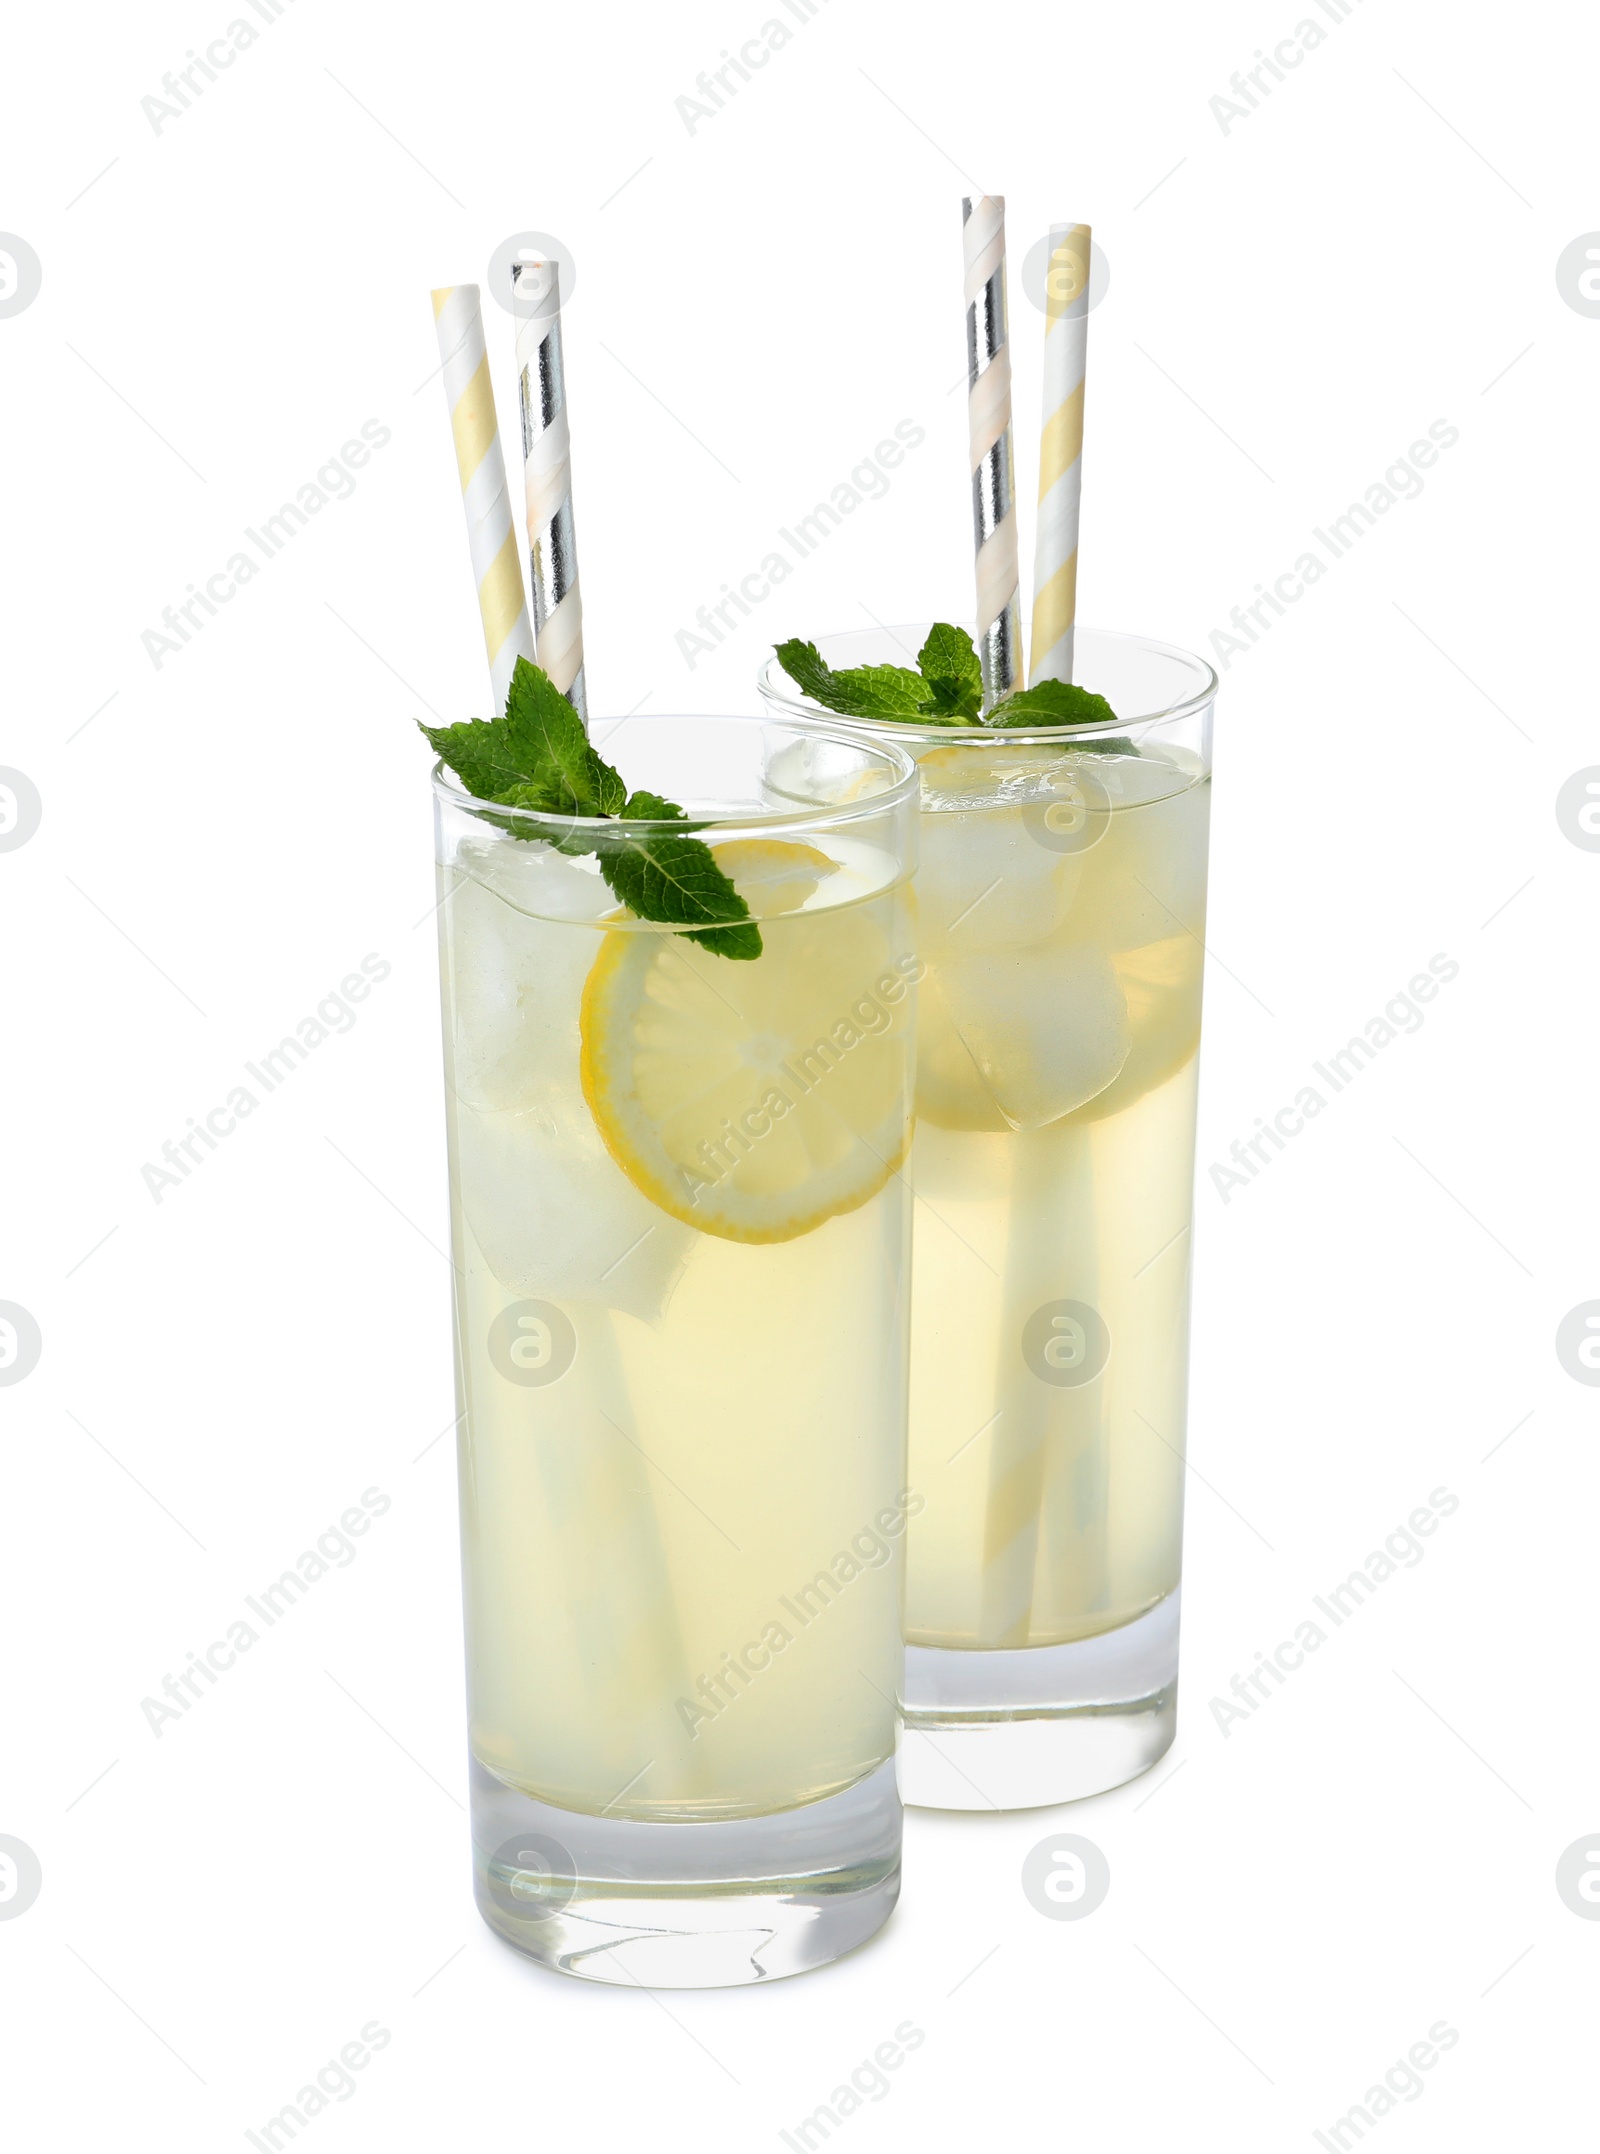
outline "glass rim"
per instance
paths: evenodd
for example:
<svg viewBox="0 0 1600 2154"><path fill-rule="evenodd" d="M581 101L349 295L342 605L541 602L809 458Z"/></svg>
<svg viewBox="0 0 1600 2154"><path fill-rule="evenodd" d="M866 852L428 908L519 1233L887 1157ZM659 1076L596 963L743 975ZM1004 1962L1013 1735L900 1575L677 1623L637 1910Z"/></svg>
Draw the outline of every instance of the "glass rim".
<svg viewBox="0 0 1600 2154"><path fill-rule="evenodd" d="M1078 632L1107 642L1130 645L1181 663L1199 683L1190 695L1157 710L1104 722L993 728L975 724L937 725L884 716L849 717L830 713L841 726L870 729L874 740L902 736L921 745L973 745L996 742L1059 745L1069 741L1115 738L1143 728L1167 724L1203 711L1215 700L1220 678L1209 662L1183 647L1133 632L1081 628ZM789 721L816 716L825 708L810 700L788 676L773 651L756 674L758 691ZM892 636L925 634L929 624L913 623L886 627L883 632ZM819 648L837 636L869 634L868 630L841 630L819 639Z"/></svg>
<svg viewBox="0 0 1600 2154"><path fill-rule="evenodd" d="M896 774L885 788L848 802L795 807L771 813L761 807L733 807L703 815L691 807L687 816L696 831L766 830L827 827L889 812L917 798L921 782L916 761L896 740L862 736L858 723L811 707L791 713L629 713L621 721L592 716L588 723L620 727L621 723L638 722L654 726L687 721L740 727L781 725L797 733L830 740L856 751L878 756ZM469 792L442 760L435 761L430 777L435 798L479 816L556 829L564 833L684 835L684 818L629 818L584 816L496 803Z"/></svg>

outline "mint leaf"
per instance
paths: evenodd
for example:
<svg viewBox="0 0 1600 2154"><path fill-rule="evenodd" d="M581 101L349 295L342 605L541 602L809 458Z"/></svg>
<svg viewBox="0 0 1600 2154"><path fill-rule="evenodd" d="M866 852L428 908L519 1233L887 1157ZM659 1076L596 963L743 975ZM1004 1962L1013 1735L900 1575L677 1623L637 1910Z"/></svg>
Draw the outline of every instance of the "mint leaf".
<svg viewBox="0 0 1600 2154"><path fill-rule="evenodd" d="M998 703L984 718L983 724L996 729L1043 724L1114 724L1117 717L1107 699L1074 683L1046 680L1018 690Z"/></svg>
<svg viewBox="0 0 1600 2154"><path fill-rule="evenodd" d="M890 665L858 667L835 672L821 658L815 645L796 638L775 646L779 663L807 696L831 711L848 716L914 718L921 714L926 688L920 674L908 668Z"/></svg>
<svg viewBox="0 0 1600 2154"><path fill-rule="evenodd" d="M760 929L750 920L748 906L709 849L686 834L704 826L690 821L680 805L643 788L630 795L621 813L624 820L683 820L685 836L660 832L647 839L630 840L628 853L601 854L601 870L613 891L641 917L663 920L708 920L730 924L682 929L687 938L731 959L753 959L762 953Z"/></svg>
<svg viewBox="0 0 1600 2154"><path fill-rule="evenodd" d="M883 664L847 669L834 678L846 685L860 715L911 717L921 712L924 687L919 675L912 669L891 664Z"/></svg>
<svg viewBox="0 0 1600 2154"><path fill-rule="evenodd" d="M1077 755L1091 754L1139 756L1141 751L1133 741L1116 735L1083 740L1070 751Z"/></svg>
<svg viewBox="0 0 1600 2154"><path fill-rule="evenodd" d="M607 886L637 917L678 927L688 938L730 959L751 960L762 955L762 937L745 901L705 844L688 833L699 828L678 805L647 789L629 794L623 778L595 751L574 708L539 666L517 659L502 717L421 730L439 757L473 795L494 805L531 810L545 816L614 821L618 837L588 829L530 832L510 818L485 818L520 839L541 837L567 855L595 854ZM625 819L683 822L684 832L625 838Z"/></svg>
<svg viewBox="0 0 1600 2154"><path fill-rule="evenodd" d="M627 791L617 774L593 751L576 710L542 670L521 658L515 666L503 716L439 728L421 727L436 752L476 797L544 812L590 815L619 813Z"/></svg>
<svg viewBox="0 0 1600 2154"><path fill-rule="evenodd" d="M976 648L964 631L948 624L934 624L918 657L918 667L928 692L922 707L923 714L937 718L948 715L963 719L977 719L981 710L983 692L980 660Z"/></svg>
<svg viewBox="0 0 1600 2154"><path fill-rule="evenodd" d="M891 664L832 670L822 658L815 645L797 638L775 646L779 663L808 697L830 710L846 716L917 721L934 725L955 725L978 721L982 700L981 666L969 636L947 624L937 624L930 632L918 660L918 670Z"/></svg>
<svg viewBox="0 0 1600 2154"><path fill-rule="evenodd" d="M662 833L630 840L621 824L616 841L608 837L597 845L601 873L617 897L640 918L673 924L691 940L731 959L754 959L762 953L760 930L750 918L748 904L716 862L710 848L696 838Z"/></svg>
<svg viewBox="0 0 1600 2154"><path fill-rule="evenodd" d="M1116 715L1105 698L1076 684L1049 680L1013 692L984 715L981 661L970 636L958 627L939 622L931 628L918 657L918 672L887 664L834 671L823 660L814 644L795 638L775 646L780 665L811 699L842 715L919 720L930 725L981 725L992 728L1116 723ZM1096 743L1106 753L1138 753L1129 743Z"/></svg>
<svg viewBox="0 0 1600 2154"><path fill-rule="evenodd" d="M621 813L627 790L616 771L601 759L590 743L582 721L571 703L544 671L522 657L514 665L504 721L531 757L537 779L553 792L557 810L584 815L615 815Z"/></svg>
<svg viewBox="0 0 1600 2154"><path fill-rule="evenodd" d="M815 645L799 639L791 639L775 646L775 652L780 664L805 695L831 708L835 677L830 668L823 662Z"/></svg>
<svg viewBox="0 0 1600 2154"><path fill-rule="evenodd" d="M763 946L760 930L753 921L741 925L695 931L684 931L685 938L731 960L751 960L761 957Z"/></svg>
<svg viewBox="0 0 1600 2154"><path fill-rule="evenodd" d="M668 820L685 819L685 811L677 804L646 790L640 790L629 796L625 805L619 812L623 818L638 820Z"/></svg>
<svg viewBox="0 0 1600 2154"><path fill-rule="evenodd" d="M455 772L470 793L490 800L521 787L544 794L537 749L505 717L486 720L471 720L445 727L418 726L442 762Z"/></svg>
<svg viewBox="0 0 1600 2154"><path fill-rule="evenodd" d="M512 806L550 815L573 813L557 788L548 782L526 782L509 787L492 797L497 804Z"/></svg>

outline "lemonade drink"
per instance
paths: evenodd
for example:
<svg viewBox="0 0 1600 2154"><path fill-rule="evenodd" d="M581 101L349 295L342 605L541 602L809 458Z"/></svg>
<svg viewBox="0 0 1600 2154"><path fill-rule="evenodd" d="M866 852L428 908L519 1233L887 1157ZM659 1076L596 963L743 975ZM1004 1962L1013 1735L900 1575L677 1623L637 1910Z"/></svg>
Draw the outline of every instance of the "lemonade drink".
<svg viewBox="0 0 1600 2154"><path fill-rule="evenodd" d="M927 959L913 1183L921 1204L913 1291L912 1478L929 1498L911 1542L906 1633L914 1646L965 1649L1058 1646L1112 1630L1147 1613L1177 1588L1180 1564L1191 1204L1209 786L1197 762L1174 748L1126 756L998 741L925 754L921 948ZM1004 881L981 900L979 875L1005 859Z"/></svg>
<svg viewBox="0 0 1600 2154"><path fill-rule="evenodd" d="M1050 1802L1117 1784L1165 1750L1173 1735L1183 1499L1192 1196L1209 808L1209 670L1161 647L1080 634L1080 679L1109 697L1121 723L1111 727L1004 732L883 722L872 731L907 741L923 783L918 948L928 967L921 994L916 1109L910 1480L926 1501L908 1537L905 1792L908 1800L959 1808ZM908 628L892 638L838 637L820 645L833 666L904 662L924 632ZM762 682L770 707L795 707L795 690L770 670Z"/></svg>
<svg viewBox="0 0 1600 2154"><path fill-rule="evenodd" d="M830 1957L881 1923L897 1889L899 1816L893 1766L905 1523L921 1504L904 1467L906 1183L917 966L907 898L914 786L906 759L810 732L740 721L658 721L629 726L629 772L707 816L701 834L760 922L761 956L739 963L621 909L590 859L562 853L560 822L490 810L439 781L440 919L455 1266L465 1613L480 1904L503 1935L570 1971L643 1982L751 1980Z"/></svg>

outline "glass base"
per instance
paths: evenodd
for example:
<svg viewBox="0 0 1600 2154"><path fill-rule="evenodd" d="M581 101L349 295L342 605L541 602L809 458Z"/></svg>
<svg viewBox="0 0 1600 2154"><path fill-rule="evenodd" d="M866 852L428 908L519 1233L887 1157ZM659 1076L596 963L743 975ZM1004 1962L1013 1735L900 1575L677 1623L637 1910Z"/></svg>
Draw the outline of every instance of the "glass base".
<svg viewBox="0 0 1600 2154"><path fill-rule="evenodd" d="M1138 1776L1165 1754L1175 1736L1180 1594L1176 1589L1156 1607L1116 1630L1064 1645L986 1651L907 1647L900 1779L903 1800L909 1805L950 1810L1010 1810L1051 1805L1106 1792Z"/></svg>
<svg viewBox="0 0 1600 2154"><path fill-rule="evenodd" d="M780 1979L830 1962L869 1939L886 1922L900 1891L902 1815L893 1759L838 1795L788 1811L719 1821L662 1823L600 1817L547 1805L502 1781L475 1760L471 1761L475 1894L481 1914L498 1936L547 1967L582 1979L643 1988L732 1986Z"/></svg>

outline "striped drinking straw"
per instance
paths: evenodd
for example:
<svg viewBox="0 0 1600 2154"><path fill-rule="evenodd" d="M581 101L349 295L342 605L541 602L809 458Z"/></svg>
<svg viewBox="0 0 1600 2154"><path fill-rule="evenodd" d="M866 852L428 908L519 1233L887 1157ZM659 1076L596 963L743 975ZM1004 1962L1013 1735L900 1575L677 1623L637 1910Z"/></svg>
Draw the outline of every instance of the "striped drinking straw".
<svg viewBox="0 0 1600 2154"><path fill-rule="evenodd" d="M470 554L497 712L503 710L516 657L534 657L534 640L523 589L518 538L514 529L484 339L478 289L474 284L435 289L431 295L467 526Z"/></svg>
<svg viewBox="0 0 1600 2154"><path fill-rule="evenodd" d="M1030 681L1072 680L1073 672L1091 235L1088 225L1052 227L1050 257L1046 275L1046 325L1043 411L1031 642Z"/></svg>
<svg viewBox="0 0 1600 2154"><path fill-rule="evenodd" d="M586 720L586 702L581 609L571 495L570 448L564 389L558 266L556 261L514 264L512 278L523 441L530 579L539 664Z"/></svg>
<svg viewBox="0 0 1600 2154"><path fill-rule="evenodd" d="M963 239L969 393L969 445L972 481L979 648L986 707L1010 691L1020 676L1020 611L1005 281L1004 198L980 197L963 200Z"/></svg>

